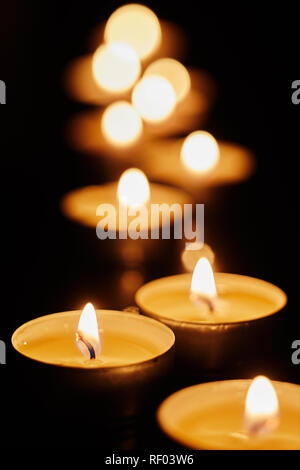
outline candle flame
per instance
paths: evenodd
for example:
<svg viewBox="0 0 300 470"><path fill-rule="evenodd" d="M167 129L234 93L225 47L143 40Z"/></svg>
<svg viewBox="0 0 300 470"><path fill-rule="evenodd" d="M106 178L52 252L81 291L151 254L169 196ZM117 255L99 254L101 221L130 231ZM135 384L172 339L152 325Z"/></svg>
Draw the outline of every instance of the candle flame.
<svg viewBox="0 0 300 470"><path fill-rule="evenodd" d="M192 273L199 259L204 257L207 258L211 265L214 265L215 258L215 254L210 246L202 242L190 242L192 243L187 243L181 255L181 260L185 270Z"/></svg>
<svg viewBox="0 0 300 470"><path fill-rule="evenodd" d="M101 344L98 327L96 312L92 304L87 302L81 314L78 325L76 335L76 344L78 348L84 356L90 357L90 359L93 359L100 355L101 349Z"/></svg>
<svg viewBox="0 0 300 470"><path fill-rule="evenodd" d="M157 75L148 75L141 79L134 87L132 95L132 101L134 106L138 111L144 120L154 123L162 121L171 115L176 105L176 95L172 84L164 77Z"/></svg>
<svg viewBox="0 0 300 470"><path fill-rule="evenodd" d="M130 89L137 79L140 73L140 62L137 54L133 48L128 44L120 42L113 42L101 45L95 52L93 56L92 67L93 75L96 82L103 89L113 93L123 92Z"/></svg>
<svg viewBox="0 0 300 470"><path fill-rule="evenodd" d="M263 376L257 376L252 382L248 390L246 400L244 418L245 427L248 433L255 436L260 435L267 434L275 430L279 424L279 407L277 395L271 382L269 379Z"/></svg>
<svg viewBox="0 0 300 470"><path fill-rule="evenodd" d="M119 202L128 207L136 207L144 205L149 201L150 195L150 188L148 180L145 174L140 170L136 168L132 168L125 171L121 176L118 185L117 193Z"/></svg>
<svg viewBox="0 0 300 470"><path fill-rule="evenodd" d="M191 81L189 73L187 69L178 61L172 58L161 58L151 63L144 72L144 76L153 75L157 75L163 77L169 81L172 85L174 89L176 96L178 102L183 100L187 95L190 89L191 85Z"/></svg>
<svg viewBox="0 0 300 470"><path fill-rule="evenodd" d="M148 58L159 47L161 40L161 30L158 18L157 17L152 10L143 5L135 4L128 4L122 6L113 12L107 21L104 33L104 38L106 42L115 41L121 41L131 45L136 51L139 57L142 59Z"/></svg>
<svg viewBox="0 0 300 470"><path fill-rule="evenodd" d="M198 173L204 173L213 169L219 161L219 149L218 144L214 137L210 133L203 131L195 131L186 137L183 143L181 151L181 159L183 163L188 169Z"/></svg>
<svg viewBox="0 0 300 470"><path fill-rule="evenodd" d="M107 107L102 116L101 127L102 132L106 139L112 144L120 147L124 147L135 143L141 135L143 127L142 126L142 121L138 113L131 104L125 101L117 101Z"/></svg>
<svg viewBox="0 0 300 470"><path fill-rule="evenodd" d="M214 302L217 298L217 294L213 271L210 263L206 257L201 257L198 261L194 269L190 289L190 297L193 302L198 303L204 302L209 305L210 310L213 310Z"/></svg>

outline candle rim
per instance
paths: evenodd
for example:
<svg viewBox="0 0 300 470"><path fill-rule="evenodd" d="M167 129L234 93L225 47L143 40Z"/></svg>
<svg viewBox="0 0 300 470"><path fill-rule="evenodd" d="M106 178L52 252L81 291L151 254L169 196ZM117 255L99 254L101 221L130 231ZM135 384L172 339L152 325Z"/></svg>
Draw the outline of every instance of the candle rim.
<svg viewBox="0 0 300 470"><path fill-rule="evenodd" d="M171 439L192 449L202 449L212 450L223 449L223 447L213 447L203 440L203 447L195 447L189 442L187 437L182 432L178 437L178 432L180 429L174 419L174 413L170 413L170 405L174 400L178 399L178 396L191 393L199 388L203 389L204 388L212 389L210 393L215 393L214 387L218 387L218 393L220 393L220 388L234 386L240 387L240 390L236 389L239 393L245 393L245 401L246 399L246 394L254 378L250 379L230 379L219 381L208 382L192 385L178 390L167 397L159 406L156 413L156 418L160 427ZM282 393L284 388L288 388L289 390L293 389L296 394L298 392L300 397L300 385L290 382L270 379L270 380L276 391L277 395ZM171 423L170 419L166 420L166 415L169 419L171 415ZM177 406L176 409L183 409Z"/></svg>
<svg viewBox="0 0 300 470"><path fill-rule="evenodd" d="M211 188L221 188L230 185L237 185L249 179L254 175L257 165L255 155L252 150L247 147L235 142L221 140L217 140L219 148L220 156L219 160L214 168L206 172L196 172L180 164L180 150L185 138L160 138L155 141L145 143L144 150L147 157L145 165L145 168L150 177L158 178L167 184L173 183L178 185L183 188L187 188L187 183L189 183L190 191L196 191L205 190ZM152 162L156 163L155 155L165 155L170 168L174 167L172 172L166 172L164 167L160 174ZM233 162L239 165L239 171L229 175L225 170ZM180 179L174 169L177 164L181 172ZM228 163L228 155L230 155L230 160ZM201 181L201 188L198 187ZM168 145L169 150L167 155Z"/></svg>
<svg viewBox="0 0 300 470"><path fill-rule="evenodd" d="M82 215L82 207L79 214L74 212L74 201L78 203L78 198L81 203L81 198L85 191L88 193L90 191L99 191L100 195L99 200L96 207L102 204L112 204L116 211L116 231L119 231L118 211L119 205L117 194L118 181L112 181L97 185L89 185L73 189L61 197L60 206L63 215L69 220L85 227L94 229L101 221L100 217L93 215L93 221L91 221L91 214L86 214ZM190 195L183 189L171 184L166 184L162 182L154 182L149 180L150 193L150 197L147 208L149 224L149 230L151 230L151 212L149 204L164 204L165 200L156 200L156 191L164 190L171 193L171 200L166 201L168 205L178 204L183 208L185 204L192 204L193 201ZM108 200L100 193L105 193L105 191L111 191L112 200ZM174 221L174 215L171 211L171 221Z"/></svg>
<svg viewBox="0 0 300 470"><path fill-rule="evenodd" d="M82 365L63 364L48 362L38 359L32 357L17 348L17 336L24 328L29 326L32 324L41 323L46 319L62 318L63 315L71 317L75 314L81 315L82 310L74 310L63 312L58 312L41 316L24 323L17 328L13 333L11 337L11 343L15 351L27 359L35 362L41 364L51 367L69 368L72 369L91 372L114 370L127 369L131 367L143 366L157 360L174 349L175 343L175 336L172 330L166 325L154 319L138 314L116 310L102 309L95 309L97 313L113 315L119 316L121 314L122 316L137 319L138 317L141 321L145 321L154 325L158 326L168 334L170 338L170 344L161 352L152 356L151 358L127 364L102 366L89 368Z"/></svg>
<svg viewBox="0 0 300 470"><path fill-rule="evenodd" d="M201 325L202 327L209 326L234 325L251 324L260 320L263 320L281 312L286 307L288 300L287 294L280 288L274 284L264 280L250 276L239 274L216 272L218 273L214 273L216 282L219 276L226 276L246 279L257 281L276 290L281 295L283 300L282 304L273 311L257 318L234 321L218 321L212 322L200 320L198 321L191 321L182 319L178 320L162 314L154 312L150 309L141 301L141 297L144 291L152 285L160 282L161 280L185 278L190 279L192 278L192 273L177 274L156 279L146 283L138 289L135 295L135 301L139 308L148 315L155 319L164 319L171 325L176 326L180 325L197 326Z"/></svg>

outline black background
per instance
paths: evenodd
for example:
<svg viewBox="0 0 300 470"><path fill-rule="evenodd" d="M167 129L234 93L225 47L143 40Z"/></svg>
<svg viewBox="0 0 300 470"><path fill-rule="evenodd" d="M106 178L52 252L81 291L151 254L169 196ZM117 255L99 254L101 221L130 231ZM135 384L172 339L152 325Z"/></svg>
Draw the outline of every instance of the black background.
<svg viewBox="0 0 300 470"><path fill-rule="evenodd" d="M63 133L66 118L82 106L67 99L61 84L62 71L69 60L87 51L87 38L93 26L106 19L113 10L125 2L49 2L18 2L14 1L1 3L0 58L0 78L7 83L7 105L0 107L1 194L2 278L0 337L7 345L7 365L0 367L1 399L7 411L7 424L15 418L17 402L22 409L22 386L14 370L14 352L10 345L11 333L23 322L44 314L80 308L87 300L97 300L97 287L92 281L93 269L85 255L85 248L70 237L69 226L59 212L59 201L62 195L72 188L98 182L97 175L91 174L65 143ZM227 270L255 276L273 282L287 292L289 299L287 327L282 353L282 364L274 364L272 377L300 383L300 366L291 365L291 342L300 337L299 304L299 250L298 233L299 141L300 107L291 103L291 83L299 77L299 12L287 7L262 11L260 6L224 9L215 4L208 7L200 2L150 2L146 2L159 17L176 22L186 31L189 41L188 53L184 63L208 70L218 82L219 95L205 127L218 138L234 141L250 147L256 155L258 163L257 173L250 181L238 187L228 189L228 207L224 203L218 211L218 234L208 227L211 239L206 239L216 250ZM111 308L118 307L116 295L111 301ZM16 432L14 438L15 445L22 445Z"/></svg>

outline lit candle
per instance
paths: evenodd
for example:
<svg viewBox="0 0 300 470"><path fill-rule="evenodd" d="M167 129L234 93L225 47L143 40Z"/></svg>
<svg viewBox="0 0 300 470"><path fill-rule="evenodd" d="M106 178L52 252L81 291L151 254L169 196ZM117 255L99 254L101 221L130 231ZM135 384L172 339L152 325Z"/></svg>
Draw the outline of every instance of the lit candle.
<svg viewBox="0 0 300 470"><path fill-rule="evenodd" d="M266 450L300 450L300 386L288 383L274 381L270 382L267 378L260 376L253 380L231 380L207 383L186 388L170 396L160 407L158 414L158 418L160 425L170 438L189 448L213 450L245 450L249 449Z"/></svg>
<svg viewBox="0 0 300 470"><path fill-rule="evenodd" d="M90 42L90 49L97 52L76 59L68 66L65 79L66 83L66 89L74 98L91 103L103 105L112 101L116 96L123 99L127 96L128 88L136 77L139 68L136 58L145 65L154 59L160 57L180 57L184 51L186 44L185 33L176 25L166 21L159 21L154 12L142 5L133 4L124 6L113 12L108 21L97 26L92 34ZM114 51L109 48L112 43L125 45L126 49ZM103 80L103 78L111 76L111 81ZM114 68L123 73L112 73Z"/></svg>
<svg viewBox="0 0 300 470"><path fill-rule="evenodd" d="M108 92L118 94L130 90L133 85L136 81L140 73L140 65L139 58L135 50L128 44L118 41L114 41L100 46L94 53L92 63L92 70L94 78L98 86Z"/></svg>
<svg viewBox="0 0 300 470"><path fill-rule="evenodd" d="M159 21L154 12L146 6L137 4L127 4L114 11L108 19L104 31L104 39L107 43L114 41L121 41L131 45L141 59L144 60L153 54L159 46L161 41L161 29Z"/></svg>
<svg viewBox="0 0 300 470"><path fill-rule="evenodd" d="M192 193L197 195L206 189L240 182L250 177L254 170L254 158L250 151L236 144L223 142L217 142L212 135L207 132L201 131L194 131L184 139L163 140L153 141L145 144L144 149L145 163L144 167L149 175L154 178L161 181L179 185L181 187L187 189Z"/></svg>
<svg viewBox="0 0 300 470"><path fill-rule="evenodd" d="M133 404L130 393L136 396L148 387L152 393L172 365L174 338L173 332L160 323L135 314L108 310L94 310L92 304L87 304L82 312L74 311L53 314L34 319L18 328L12 336L12 345L23 357L25 367L31 366L43 371L44 383L39 383L39 373L35 375L36 386L45 387L47 394L47 388L52 380L61 386L59 392L60 400L65 400L64 405L86 395L94 397L97 402L97 413L104 410L104 416L121 412L125 414L140 409L145 396ZM84 402L88 409L89 404Z"/></svg>
<svg viewBox="0 0 300 470"><path fill-rule="evenodd" d="M246 276L223 273L213 274L210 262L203 256L197 263L193 274L181 274L155 280L144 285L136 292L136 302L142 312L149 316L160 320L173 329L176 337L176 353L179 362L184 364L189 372L198 375L205 371L215 371L227 369L233 371L235 367L243 365L256 357L255 347L260 337L264 342L267 348L268 339L275 333L274 328L279 318L278 313L285 307L287 300L285 293L277 287L267 282ZM259 353L263 354L263 345Z"/></svg>
<svg viewBox="0 0 300 470"><path fill-rule="evenodd" d="M110 221L109 229L116 240L112 240L119 261L128 261L122 257L131 256L131 262L140 262L144 256L151 257L156 249L160 249L161 244L151 236L152 231L159 230L170 222L170 229L176 221L182 220L183 206L191 202L190 198L183 191L164 185L149 183L144 173L140 169L133 168L125 171L121 176L119 182L108 183L97 186L89 186L72 191L62 199L62 212L69 218L86 227L102 230L108 222L105 217L101 218L97 210L98 206L105 204L113 208L115 212L115 218ZM139 215L139 231L144 234L139 240L131 239L128 229L130 224L136 217L129 215L129 209L140 209L145 209ZM170 218L164 219L160 216L156 218L152 216L151 207L155 204L159 205L164 204L170 208L174 203L179 210L170 212ZM128 252L129 243L132 249ZM173 239L170 231L170 239ZM121 237L120 234L128 234Z"/></svg>
<svg viewBox="0 0 300 470"><path fill-rule="evenodd" d="M188 76L191 82L190 88L188 92L189 81L172 82L166 78L165 74L157 75L148 72L134 87L131 100L129 95L121 95L114 99L104 99L102 104L113 106L102 110L83 112L71 118L68 124L66 133L69 144L77 150L96 156L107 156L120 159L124 154L129 158L138 157L143 166L147 154L155 154L156 150L151 139L155 139L187 132L201 123L212 101L211 84L209 79L201 72L189 72ZM128 109L133 106L140 119L143 118L143 127L136 134L136 139L126 138L127 146L120 147L120 142L112 137L108 137L107 132L103 132L103 121L108 111L115 108L119 104L126 104ZM136 118L118 114L116 117L114 127L121 127L120 131L124 134L127 130L131 133L129 123L136 130ZM163 142L159 141L158 151L162 151L163 159L174 159L173 145L165 150ZM149 145L144 153L144 144L150 140ZM86 86L79 87L82 94ZM232 165L232 160L226 160L227 164ZM88 86L89 93L94 87ZM95 98L91 98L83 101L91 101ZM171 156L167 155L171 149ZM170 170L172 176L174 170ZM221 174L225 173L223 168ZM135 114L131 110L131 115Z"/></svg>

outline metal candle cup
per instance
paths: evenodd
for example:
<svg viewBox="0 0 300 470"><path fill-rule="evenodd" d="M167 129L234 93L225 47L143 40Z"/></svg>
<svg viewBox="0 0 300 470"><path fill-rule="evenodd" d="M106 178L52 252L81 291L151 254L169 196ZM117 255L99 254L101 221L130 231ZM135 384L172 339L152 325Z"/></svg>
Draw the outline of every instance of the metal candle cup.
<svg viewBox="0 0 300 470"><path fill-rule="evenodd" d="M236 144L227 142L218 142L219 151L220 155L218 163L211 169L203 172L193 170L186 167L181 160L180 156L184 139L177 139L162 139L150 142L145 144L143 153L145 162L144 168L149 177L167 184L174 184L186 190L195 197L199 199L207 200L210 195L214 198L213 192L220 189L225 186L241 183L246 180L253 174L255 167L255 160L253 154L246 148Z"/></svg>
<svg viewBox="0 0 300 470"><path fill-rule="evenodd" d="M32 377L32 388L39 391L47 406L56 413L66 415L76 415L85 417L96 416L103 423L114 420L118 421L134 417L152 408L161 397L162 385L170 370L173 362L174 336L172 331L160 323L135 314L106 310L97 310L98 323L102 331L102 352L96 360L90 360L82 356L75 343L75 337L80 311L73 311L54 314L35 319L19 327L12 336L12 345L21 354L23 369Z"/></svg>
<svg viewBox="0 0 300 470"><path fill-rule="evenodd" d="M169 248L173 241L172 236L172 225L180 220L181 214L170 213L171 224L170 235L171 240L151 239L151 229L155 228L151 222L151 204L166 204L170 207L174 204L179 204L182 209L185 204L191 203L190 197L181 190L165 185L150 183L150 199L147 205L148 209L148 218L143 220L141 231L148 231L148 238L140 238L136 240L131 239L128 234L124 239L119 236L121 231L127 232L127 226L120 227L119 222L119 213L117 195L118 182L104 184L97 186L89 186L72 191L65 196L62 201L62 211L68 218L87 228L96 230L96 226L101 221L100 216L96 216L96 209L101 204L109 204L115 207L116 213L116 224L114 228L116 232L116 239L109 238L105 240L99 240L96 235L95 231L86 230L87 237L89 233L99 249L100 256L109 255L110 259L114 259L125 266L138 266L146 261L153 260L153 256L157 256L167 244ZM157 228L161 229L163 222L160 217ZM178 242L183 242L180 240L175 240L176 247ZM132 220L128 216L128 223Z"/></svg>
<svg viewBox="0 0 300 470"><path fill-rule="evenodd" d="M176 339L176 360L182 371L190 377L199 379L224 373L245 370L257 358L258 354L262 355L270 344L270 337L274 338L274 334L280 320L280 314L286 303L287 299L285 293L277 287L265 281L245 276L230 274L216 273L215 278L217 291L220 297L228 303L228 310L220 317L213 315L203 320L195 305L191 301L189 296L192 274L184 274L161 278L146 284L139 289L136 294L136 302L142 313L163 322L174 331Z"/></svg>
<svg viewBox="0 0 300 470"><path fill-rule="evenodd" d="M162 429L169 437L187 448L213 450L283 450L300 449L300 432L299 428L300 410L300 386L288 383L271 381L278 399L280 414L280 420L278 428L272 432L261 436L254 436L246 432L243 423L246 396L251 382L250 380L227 380L197 385L180 390L166 399L158 410L158 420Z"/></svg>

